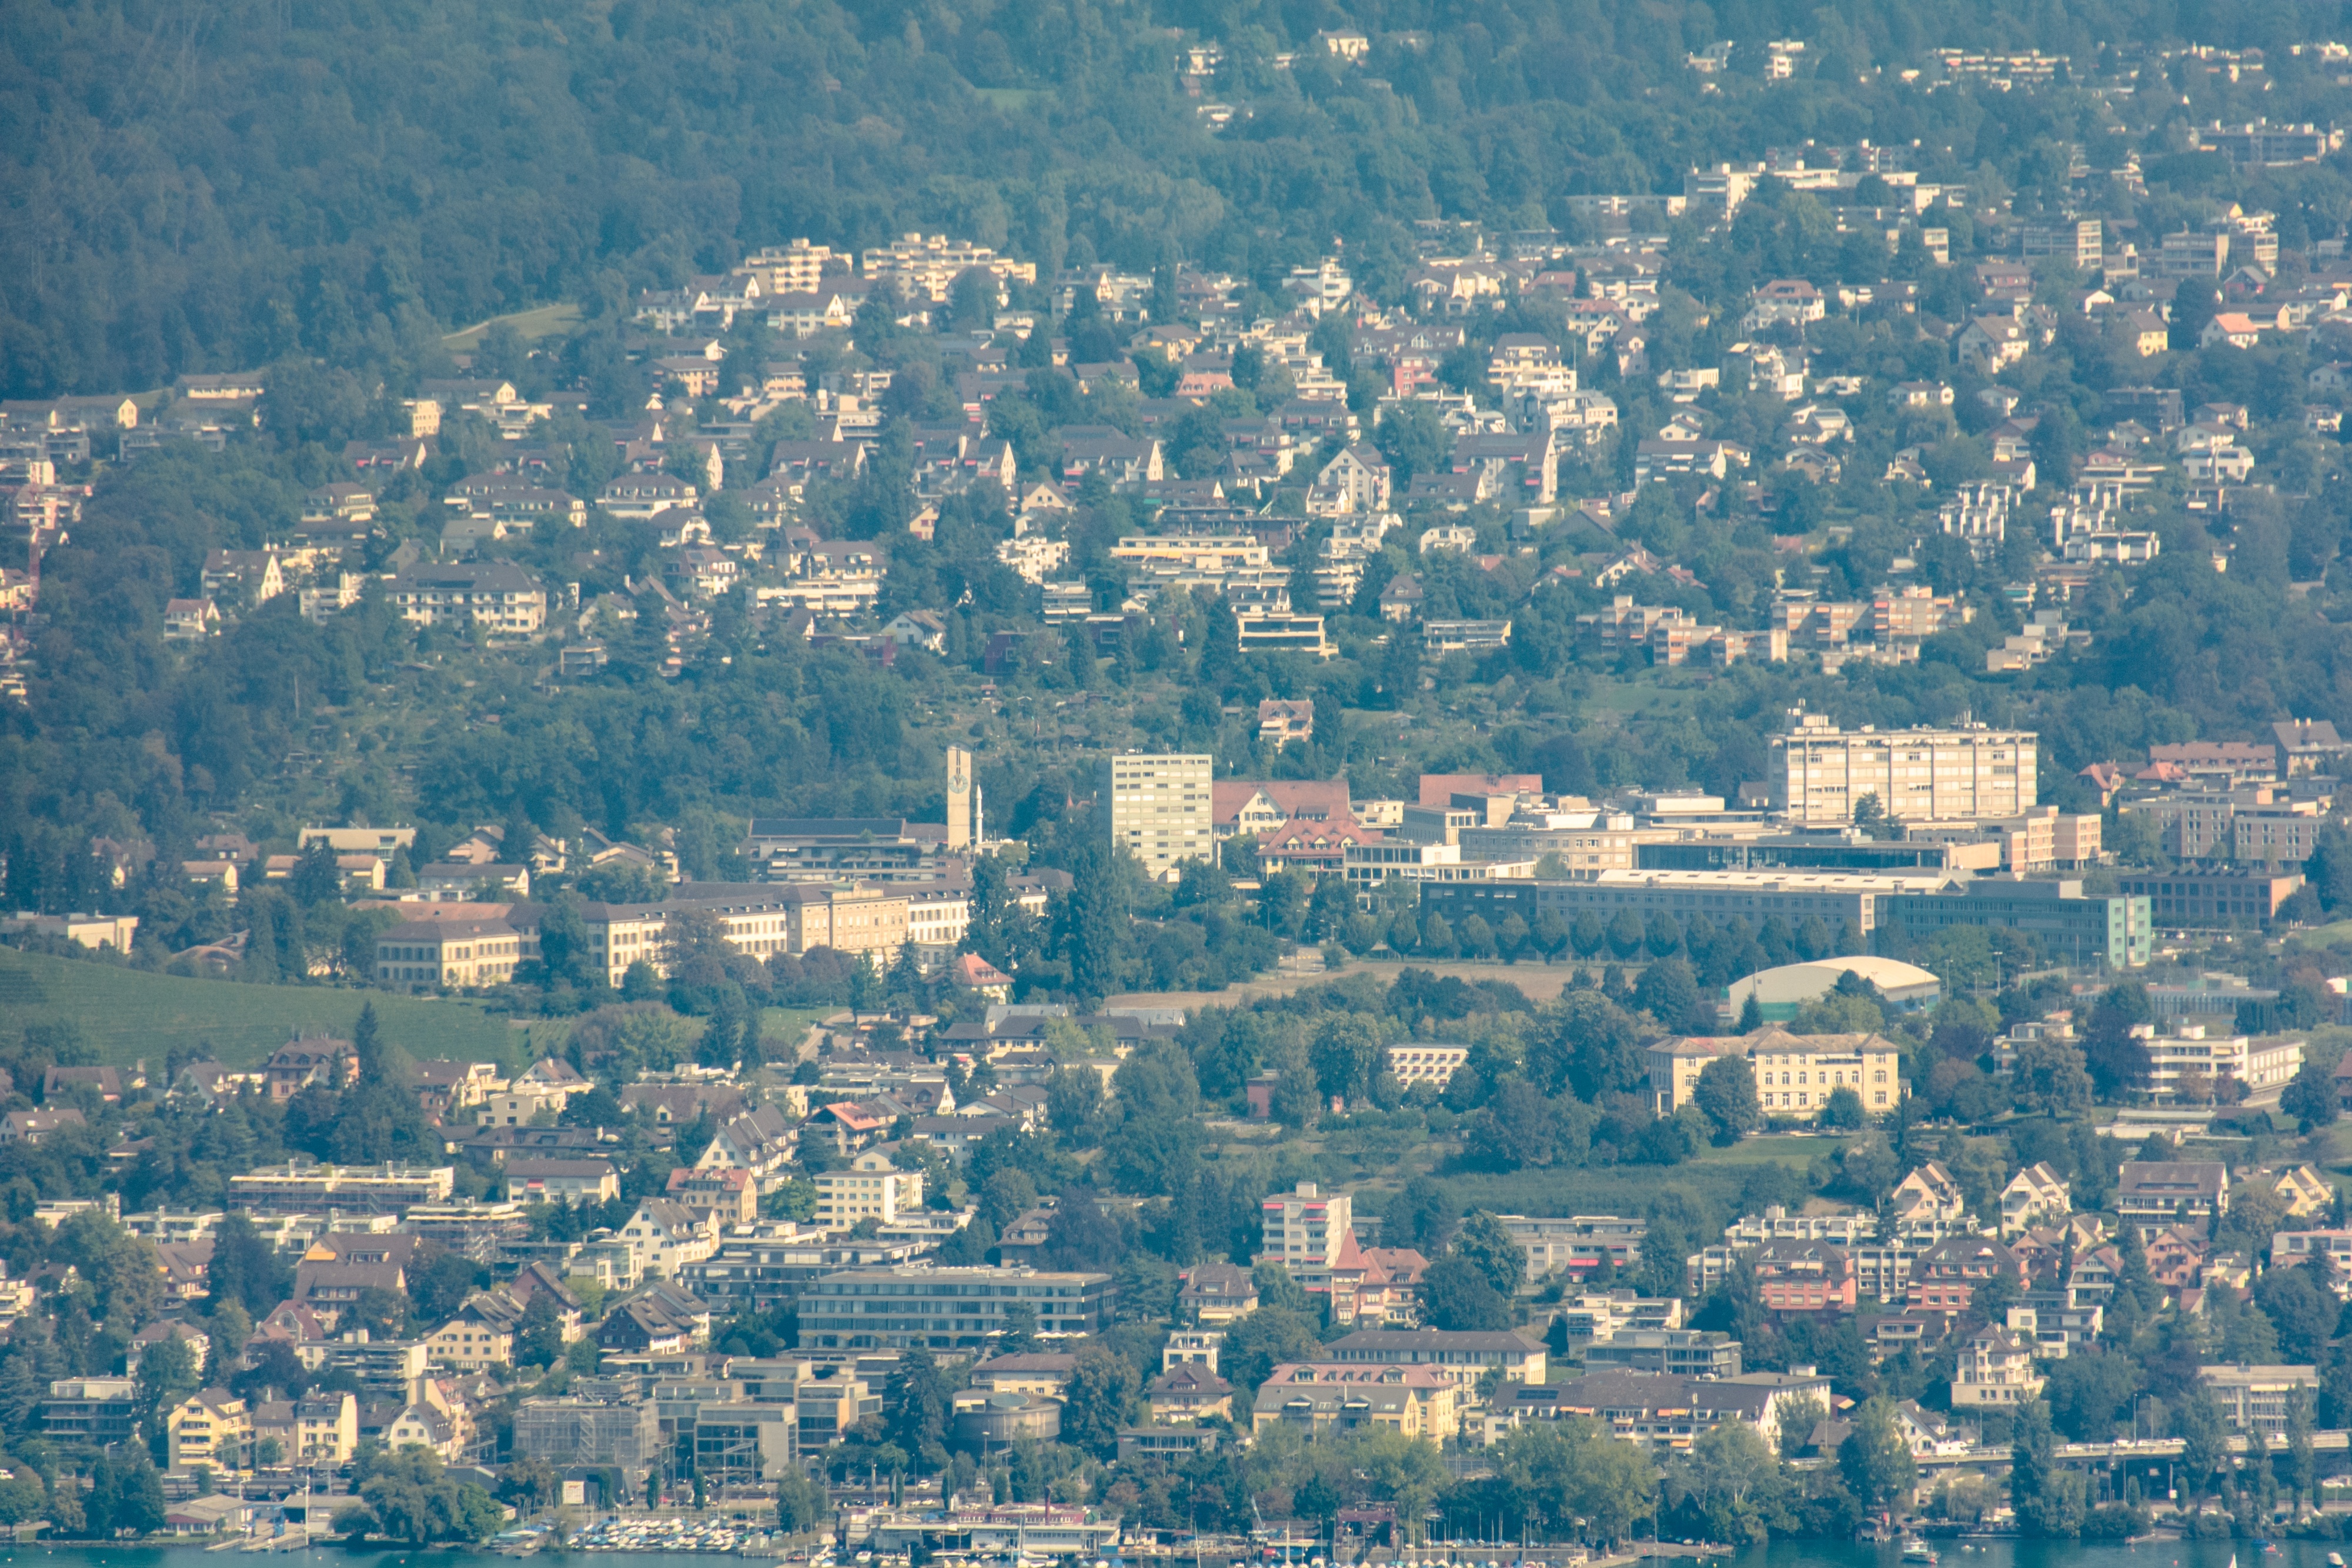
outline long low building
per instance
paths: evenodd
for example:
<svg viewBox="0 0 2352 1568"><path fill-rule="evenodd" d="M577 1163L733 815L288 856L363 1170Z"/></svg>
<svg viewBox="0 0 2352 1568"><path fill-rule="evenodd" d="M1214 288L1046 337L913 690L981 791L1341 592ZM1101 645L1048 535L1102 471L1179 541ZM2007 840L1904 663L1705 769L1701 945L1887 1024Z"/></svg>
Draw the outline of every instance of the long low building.
<svg viewBox="0 0 2352 1568"><path fill-rule="evenodd" d="M2146 967L2152 953L2153 922L2149 898L2127 893L2111 896L2087 895L2077 879L2032 880L2003 875L1974 881L1949 892L1902 895L1887 901L1885 920L1912 943L1927 941L1943 931L1958 928L2000 928L2034 936L2053 961L2082 967L2116 969Z"/></svg>
<svg viewBox="0 0 2352 1568"><path fill-rule="evenodd" d="M331 1209L347 1212L397 1213L420 1204L446 1204L454 1189L454 1167L341 1166L289 1163L228 1177L230 1207L267 1213L323 1213Z"/></svg>
<svg viewBox="0 0 2352 1568"><path fill-rule="evenodd" d="M1696 1378L1675 1375L1611 1371L1550 1384L1532 1384L1514 1389L1488 1413L1485 1432L1490 1443L1520 1426L1576 1416L1595 1421L1620 1439L1676 1449L1687 1449L1697 1437L1730 1419L1753 1425L1769 1448L1779 1448L1781 1414L1798 1405L1830 1409L1831 1387L1828 1378L1809 1374L1747 1373L1722 1378Z"/></svg>
<svg viewBox="0 0 2352 1568"><path fill-rule="evenodd" d="M1626 911L1644 919L1662 913L1681 924L1702 913L1718 927L1739 917L1753 928L1776 915L1793 930L1808 919L1819 919L1833 935L1849 925L1864 936L1883 924L1892 900L1940 894L1958 881L1952 873L1932 871L1895 873L1804 872L1608 871L1583 880L1540 879L1426 884L1421 893L1423 908L1444 915L1455 925L1475 913L1494 925L1516 912L1531 926L1542 915L1552 914L1570 923L1588 910L1605 922Z"/></svg>
<svg viewBox="0 0 2352 1568"><path fill-rule="evenodd" d="M977 1349L1008 1326L1009 1313L1024 1306L1035 1313L1037 1333L1051 1335L1092 1334L1108 1327L1116 1287L1108 1274L1041 1271L1024 1268L906 1266L847 1270L810 1281L799 1297L803 1349Z"/></svg>
<svg viewBox="0 0 2352 1568"><path fill-rule="evenodd" d="M1488 1371L1498 1371L1507 1381L1521 1383L1542 1382L1547 1371L1547 1352L1544 1341L1519 1331L1480 1332L1418 1329L1414 1330L1360 1330L1325 1346L1327 1356L1334 1363L1406 1366L1434 1365L1465 1387L1474 1387Z"/></svg>

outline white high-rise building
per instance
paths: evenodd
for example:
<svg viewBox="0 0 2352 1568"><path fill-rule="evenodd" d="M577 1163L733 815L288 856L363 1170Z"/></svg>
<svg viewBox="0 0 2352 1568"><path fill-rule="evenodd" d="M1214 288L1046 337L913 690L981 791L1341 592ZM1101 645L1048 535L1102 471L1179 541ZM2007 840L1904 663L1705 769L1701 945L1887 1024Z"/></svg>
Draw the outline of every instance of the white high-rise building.
<svg viewBox="0 0 2352 1568"><path fill-rule="evenodd" d="M1101 776L1097 802L1106 809L1112 844L1129 849L1155 879L1172 880L1181 861L1213 861L1217 852L1212 791L1213 758L1210 755L1124 753L1108 758Z"/></svg>
<svg viewBox="0 0 2352 1568"><path fill-rule="evenodd" d="M1965 728L1843 731L1830 716L1794 712L1790 731L1773 738L1772 792L1793 826L1835 826L1852 821L1856 801L1874 794L1888 819L1901 821L1944 821L2021 816L2037 804L2038 736L1971 725Z"/></svg>

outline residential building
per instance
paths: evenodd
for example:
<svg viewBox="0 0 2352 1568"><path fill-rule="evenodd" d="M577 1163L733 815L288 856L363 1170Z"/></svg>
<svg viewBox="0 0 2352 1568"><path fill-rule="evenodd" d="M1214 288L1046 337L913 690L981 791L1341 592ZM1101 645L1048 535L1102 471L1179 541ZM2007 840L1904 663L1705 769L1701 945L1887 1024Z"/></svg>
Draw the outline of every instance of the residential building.
<svg viewBox="0 0 2352 1568"><path fill-rule="evenodd" d="M1488 1413L1485 1435L1490 1444L1518 1426L1574 1416L1594 1421L1617 1439L1678 1450L1687 1449L1697 1437L1730 1420L1752 1426L1769 1448L1780 1447L1782 1414L1796 1407L1831 1408L1830 1381L1805 1370L1793 1374L1748 1373L1732 1378L1706 1379L1611 1370L1553 1383L1534 1382L1511 1391Z"/></svg>
<svg viewBox="0 0 2352 1568"><path fill-rule="evenodd" d="M2179 1223L2208 1221L2230 1207L2230 1178L2227 1166L2219 1161L2134 1162L2121 1166L2114 1207L2125 1223L2137 1226L2144 1239Z"/></svg>
<svg viewBox="0 0 2352 1568"><path fill-rule="evenodd" d="M1607 1340L1594 1339L1585 1349L1584 1362L1589 1370L1614 1369L1712 1378L1738 1375L1741 1369L1742 1344L1725 1333L1681 1328L1627 1328L1617 1331Z"/></svg>
<svg viewBox="0 0 2352 1568"><path fill-rule="evenodd" d="M1784 1312L1853 1312L1857 1303L1855 1271L1852 1257L1844 1249L1827 1241L1774 1240L1757 1249L1752 1262L1762 1304L1769 1310Z"/></svg>
<svg viewBox="0 0 2352 1568"><path fill-rule="evenodd" d="M1147 1391L1154 1425L1192 1425L1209 1417L1231 1417L1233 1385L1209 1366L1181 1364L1169 1369L1150 1383Z"/></svg>
<svg viewBox="0 0 2352 1568"><path fill-rule="evenodd" d="M1418 1042L1387 1048L1388 1071L1406 1089L1424 1082L1442 1092L1454 1072L1466 1061L1469 1048L1465 1045L1433 1042Z"/></svg>
<svg viewBox="0 0 2352 1568"><path fill-rule="evenodd" d="M1989 1237L1963 1235L1938 1241L1917 1252L1910 1260L1905 1304L1914 1310L1964 1313L1969 1307L1979 1288L1998 1278L2021 1283L2022 1271L2017 1257L1999 1240Z"/></svg>
<svg viewBox="0 0 2352 1568"><path fill-rule="evenodd" d="M1799 712L1787 732L1773 738L1773 803L1798 827L1842 825L1852 821L1856 803L1872 795L1887 819L1899 821L2014 817L2036 805L2038 784L2038 737L2032 733L1984 727L1843 731L1830 716Z"/></svg>
<svg viewBox="0 0 2352 1568"><path fill-rule="evenodd" d="M1041 1335L1080 1335L1100 1332L1108 1323L1115 1286L1108 1274L1040 1271L1025 1268L942 1267L922 1264L877 1269L851 1269L824 1276L806 1284L799 1298L803 1350L929 1347L940 1350L977 1349L1006 1328L1006 1314L1018 1305L1034 1311Z"/></svg>
<svg viewBox="0 0 2352 1568"><path fill-rule="evenodd" d="M1231 1264L1201 1263L1184 1270L1178 1302L1180 1313L1201 1324L1228 1323L1255 1312L1259 1301L1252 1271Z"/></svg>
<svg viewBox="0 0 2352 1568"><path fill-rule="evenodd" d="M2062 1223L2072 1211L2070 1185L2044 1162L2023 1167L2001 1191L2000 1235L2005 1239L2040 1226Z"/></svg>
<svg viewBox="0 0 2352 1568"><path fill-rule="evenodd" d="M1352 1200L1349 1195L1322 1193L1316 1183L1301 1182L1292 1193L1273 1195L1262 1202L1263 1245L1257 1262L1283 1264L1294 1280L1311 1291L1329 1291L1332 1271L1351 1239Z"/></svg>
<svg viewBox="0 0 2352 1568"><path fill-rule="evenodd" d="M454 1167L340 1166L296 1162L231 1176L227 1180L231 1207L264 1213L320 1214L333 1208L346 1213L396 1214L415 1204L448 1202L454 1187Z"/></svg>
<svg viewBox="0 0 2352 1568"><path fill-rule="evenodd" d="M509 1196L532 1202L558 1202L575 1207L583 1202L603 1202L619 1197L618 1172L611 1161L601 1157L582 1159L518 1158L506 1162L505 1174Z"/></svg>
<svg viewBox="0 0 2352 1568"><path fill-rule="evenodd" d="M1988 1326L1976 1332L1961 1343L1951 1391L1952 1405L1957 1409L2018 1406L2039 1398L2046 1380L2035 1369L2036 1340L2008 1327Z"/></svg>
<svg viewBox="0 0 2352 1568"><path fill-rule="evenodd" d="M2278 1092L2302 1069L2305 1043L2299 1039L2280 1036L2249 1037L2239 1035L2221 1026L2182 1019L2175 1023L2170 1032L2153 1035L2143 1041L2151 1061L2146 1085L2151 1095L2162 1103L2218 1103L2225 1081L2234 1081L2248 1096Z"/></svg>
<svg viewBox="0 0 2352 1568"><path fill-rule="evenodd" d="M1473 1388L1488 1371L1498 1371L1506 1381L1538 1384L1544 1379L1547 1364L1544 1342L1522 1331L1455 1332L1424 1328L1413 1330L1359 1330L1324 1346L1327 1355L1334 1362L1365 1364L1437 1367L1463 1387Z"/></svg>
<svg viewBox="0 0 2352 1568"><path fill-rule="evenodd" d="M717 1242L710 1225L685 1207L666 1198L646 1198L621 1228L618 1238L639 1256L639 1273L667 1279L676 1278L681 1266L710 1257Z"/></svg>
<svg viewBox="0 0 2352 1568"><path fill-rule="evenodd" d="M48 1396L41 1405L43 1435L55 1441L82 1443L100 1448L113 1443L132 1441L133 1428L143 1412L135 1378L70 1378L50 1383Z"/></svg>
<svg viewBox="0 0 2352 1568"><path fill-rule="evenodd" d="M1097 801L1108 805L1106 815L1112 845L1128 849L1157 880L1173 880L1182 861L1214 859L1216 840L1213 821L1213 757L1206 755L1124 753L1112 756L1103 766Z"/></svg>
<svg viewBox="0 0 2352 1568"><path fill-rule="evenodd" d="M1455 1433L1456 1382L1433 1367L1339 1363L1276 1364L1256 1394L1252 1413L1252 1432L1262 1432L1276 1425L1289 1425L1311 1434L1375 1428L1441 1441Z"/></svg>
<svg viewBox="0 0 2352 1568"><path fill-rule="evenodd" d="M886 1227L898 1224L902 1218L922 1209L923 1180L921 1170L901 1170L894 1164L892 1145L877 1145L857 1153L845 1169L820 1173L814 1179L817 1194L815 1222L828 1231L846 1231L868 1218Z"/></svg>
<svg viewBox="0 0 2352 1568"><path fill-rule="evenodd" d="M494 635L528 636L543 630L549 607L546 591L520 567L503 561L472 565L418 565L396 574L387 586L385 598L409 623L425 626L481 626Z"/></svg>
<svg viewBox="0 0 2352 1568"><path fill-rule="evenodd" d="M1496 1217L1525 1254L1528 1283L1538 1284L1557 1275L1581 1284L1585 1276L1607 1267L1623 1269L1638 1265L1648 1227L1645 1219L1615 1216L1533 1217L1506 1214Z"/></svg>

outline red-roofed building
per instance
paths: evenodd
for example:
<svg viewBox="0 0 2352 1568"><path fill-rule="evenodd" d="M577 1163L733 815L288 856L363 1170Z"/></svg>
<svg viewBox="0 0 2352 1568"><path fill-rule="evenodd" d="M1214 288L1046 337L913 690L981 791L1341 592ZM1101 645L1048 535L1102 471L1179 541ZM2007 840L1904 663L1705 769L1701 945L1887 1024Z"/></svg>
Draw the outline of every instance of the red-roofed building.
<svg viewBox="0 0 2352 1568"><path fill-rule="evenodd" d="M1339 1256L1330 1270L1333 1321L1339 1323L1366 1323L1376 1326L1412 1326L1418 1323L1418 1291L1429 1260L1412 1249L1360 1249L1351 1231L1342 1240Z"/></svg>
<svg viewBox="0 0 2352 1568"><path fill-rule="evenodd" d="M1351 806L1345 780L1240 780L1225 779L1212 782L1213 829L1221 837L1259 833L1296 820L1318 822L1350 816Z"/></svg>
<svg viewBox="0 0 2352 1568"><path fill-rule="evenodd" d="M978 954L960 954L950 969L951 980L958 988L981 994L1001 1003L1008 1001L1013 980Z"/></svg>
<svg viewBox="0 0 2352 1568"><path fill-rule="evenodd" d="M1345 816L1336 816L1325 821L1293 820L1256 835L1256 852L1261 869L1267 873L1286 871L1339 873L1344 869L1345 849L1350 844L1368 844L1382 841L1384 835Z"/></svg>

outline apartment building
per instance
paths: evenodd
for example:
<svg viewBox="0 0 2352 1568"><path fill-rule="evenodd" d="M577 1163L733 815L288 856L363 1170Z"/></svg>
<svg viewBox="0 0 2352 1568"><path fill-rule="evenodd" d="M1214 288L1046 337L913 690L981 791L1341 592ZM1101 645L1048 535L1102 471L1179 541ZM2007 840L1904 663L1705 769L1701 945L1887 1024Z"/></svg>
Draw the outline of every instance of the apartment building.
<svg viewBox="0 0 2352 1568"><path fill-rule="evenodd" d="M1271 1195L1262 1204L1263 1247L1256 1261L1283 1264L1294 1280L1311 1291L1329 1290L1331 1271L1352 1239L1352 1198L1345 1193L1322 1193L1316 1183L1300 1182L1292 1193Z"/></svg>
<svg viewBox="0 0 2352 1568"><path fill-rule="evenodd" d="M1834 826L1851 822L1858 800L1874 795L1887 818L1903 821L2016 817L2037 804L2038 737L2032 733L1984 727L1843 731L1832 717L1798 711L1788 732L1772 739L1772 803L1796 826Z"/></svg>
<svg viewBox="0 0 2352 1568"><path fill-rule="evenodd" d="M1108 1274L1041 1271L1026 1268L938 1267L926 1263L844 1270L810 1281L800 1294L803 1351L882 1348L977 1349L1008 1326L1008 1315L1018 1306L1035 1312L1037 1333L1052 1335L1087 1334L1108 1326L1116 1286Z"/></svg>
<svg viewBox="0 0 2352 1568"><path fill-rule="evenodd" d="M482 626L493 635L532 635L545 627L548 607L546 591L521 568L507 561L478 565L417 565L391 578L385 597L412 625Z"/></svg>
<svg viewBox="0 0 2352 1568"><path fill-rule="evenodd" d="M1969 1337L1960 1348L1950 1396L1955 1408L2015 1407L2037 1399L2047 1380L2035 1370L2036 1340L2007 1327L1986 1326Z"/></svg>
<svg viewBox="0 0 2352 1568"><path fill-rule="evenodd" d="M846 1231L869 1217L884 1227L897 1225L902 1217L919 1210L923 1202L923 1173L898 1169L889 1153L877 1147L860 1152L844 1170L823 1172L814 1178L816 1189L815 1224L828 1231Z"/></svg>
<svg viewBox="0 0 2352 1568"><path fill-rule="evenodd" d="M2302 1070L2305 1041L2288 1037L2244 1037L2217 1023L2181 1019L2169 1033L2153 1035L2143 1041L2151 1061L2146 1086L2153 1098L2163 1103L2213 1103L2225 1080L2237 1082L2250 1097L2276 1093Z"/></svg>
<svg viewBox="0 0 2352 1568"><path fill-rule="evenodd" d="M1124 753L1108 758L1099 773L1098 803L1105 806L1112 845L1128 849L1156 880L1173 880L1182 861L1213 860L1216 852L1213 789L1213 758L1206 754L1162 754Z"/></svg>
<svg viewBox="0 0 2352 1568"><path fill-rule="evenodd" d="M228 1179L230 1207L262 1213L323 1214L331 1209L349 1213L397 1214L417 1204L447 1203L454 1190L454 1167L342 1166L297 1162L231 1176Z"/></svg>

